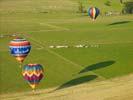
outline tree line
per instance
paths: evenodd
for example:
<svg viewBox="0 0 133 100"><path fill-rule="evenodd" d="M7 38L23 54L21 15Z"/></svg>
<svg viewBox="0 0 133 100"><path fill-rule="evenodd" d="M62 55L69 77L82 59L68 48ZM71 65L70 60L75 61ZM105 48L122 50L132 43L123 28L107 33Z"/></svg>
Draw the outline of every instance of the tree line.
<svg viewBox="0 0 133 100"><path fill-rule="evenodd" d="M122 13L125 14L133 14L133 1L131 0L120 0L120 3L124 5L123 6ZM81 13L86 13L87 11L84 6L82 2L79 2L79 10L77 10ZM108 0L104 3L106 6L111 6L111 2L112 1Z"/></svg>

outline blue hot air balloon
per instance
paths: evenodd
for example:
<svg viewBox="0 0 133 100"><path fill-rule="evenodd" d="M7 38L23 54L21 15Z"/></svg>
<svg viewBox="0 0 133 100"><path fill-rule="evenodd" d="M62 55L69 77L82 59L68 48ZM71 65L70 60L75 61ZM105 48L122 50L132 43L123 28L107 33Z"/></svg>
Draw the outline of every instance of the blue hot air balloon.
<svg viewBox="0 0 133 100"><path fill-rule="evenodd" d="M10 41L9 46L11 55L13 55L19 63L22 63L26 57L29 53L31 49L31 47L30 42L26 40L23 38L15 38L17 39L12 39L14 40Z"/></svg>

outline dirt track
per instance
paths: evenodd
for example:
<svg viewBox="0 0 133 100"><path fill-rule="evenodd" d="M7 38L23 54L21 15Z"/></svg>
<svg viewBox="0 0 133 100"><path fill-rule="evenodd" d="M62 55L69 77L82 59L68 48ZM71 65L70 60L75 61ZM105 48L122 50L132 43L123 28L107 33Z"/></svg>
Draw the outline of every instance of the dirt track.
<svg viewBox="0 0 133 100"><path fill-rule="evenodd" d="M130 75L118 78L108 80L104 81L88 83L89 84L84 84L68 88L67 88L60 90L52 92L49 92L54 89L41 90L37 91L36 95L29 92L22 93L10 94L6 94L0 95L1 100L133 100L133 74L131 75Z"/></svg>

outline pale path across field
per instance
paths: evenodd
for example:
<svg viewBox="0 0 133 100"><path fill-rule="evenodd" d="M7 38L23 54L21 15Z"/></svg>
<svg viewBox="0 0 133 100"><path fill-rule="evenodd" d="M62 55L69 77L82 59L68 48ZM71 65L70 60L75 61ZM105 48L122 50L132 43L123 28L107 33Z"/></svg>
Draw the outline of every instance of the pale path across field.
<svg viewBox="0 0 133 100"><path fill-rule="evenodd" d="M76 86L70 87L72 88L67 88L59 90L52 92L51 92L54 88L49 89L41 90L36 91L36 94L34 94L31 92L8 94L6 94L0 95L0 98L3 100L132 100L133 96L133 74L125 76L124 77L116 78L108 80L97 82L93 82L88 84L88 83Z"/></svg>

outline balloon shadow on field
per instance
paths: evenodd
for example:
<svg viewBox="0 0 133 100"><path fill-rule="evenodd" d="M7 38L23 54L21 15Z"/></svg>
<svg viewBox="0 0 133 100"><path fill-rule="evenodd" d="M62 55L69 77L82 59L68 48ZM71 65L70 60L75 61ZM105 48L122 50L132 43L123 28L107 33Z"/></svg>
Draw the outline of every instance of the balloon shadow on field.
<svg viewBox="0 0 133 100"><path fill-rule="evenodd" d="M66 88L70 87L84 83L95 79L98 77L95 75L86 75L88 76L84 76L77 78L73 79L63 84L54 90L54 91Z"/></svg>
<svg viewBox="0 0 133 100"><path fill-rule="evenodd" d="M116 22L109 24L108 25L108 26L112 25L116 25L129 23L132 21L118 21L120 22Z"/></svg>
<svg viewBox="0 0 133 100"><path fill-rule="evenodd" d="M115 63L115 61L111 60L110 61L98 62L100 63L93 64L88 66L79 72L78 74L85 73L86 72L95 70L103 68L111 65Z"/></svg>

